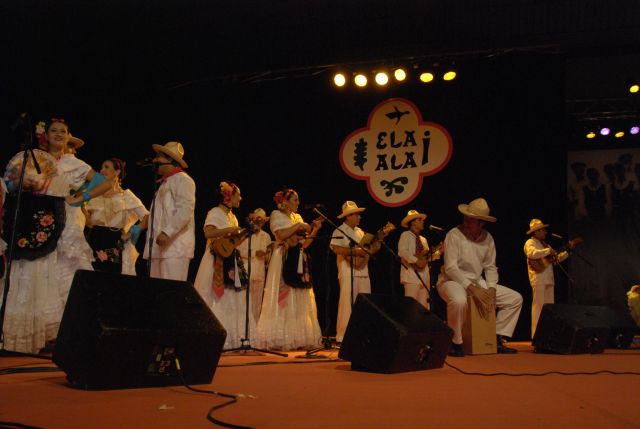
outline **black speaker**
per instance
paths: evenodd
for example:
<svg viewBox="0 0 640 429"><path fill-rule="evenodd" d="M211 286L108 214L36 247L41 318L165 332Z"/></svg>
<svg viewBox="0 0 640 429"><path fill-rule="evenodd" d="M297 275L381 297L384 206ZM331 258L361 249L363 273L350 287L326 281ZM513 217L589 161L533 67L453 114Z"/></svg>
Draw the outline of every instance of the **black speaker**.
<svg viewBox="0 0 640 429"><path fill-rule="evenodd" d="M536 351L540 351L565 354L594 353L600 353L607 347L628 347L632 340L635 330L635 326L625 323L610 307L561 304L544 304L532 343Z"/></svg>
<svg viewBox="0 0 640 429"><path fill-rule="evenodd" d="M453 331L436 316L427 310L415 300L409 297L377 294L359 294L353 307L352 312L339 353L341 359L351 361L353 369L377 372L390 373L429 369L442 367L450 348Z"/></svg>
<svg viewBox="0 0 640 429"><path fill-rule="evenodd" d="M226 336L226 331L189 282L140 277L109 273L80 270L75 274L64 312L53 357L54 362L65 372L70 383L74 386L85 389L111 389L178 385L182 383L174 363L174 356L178 358L185 381L189 384L209 384L213 378Z"/></svg>

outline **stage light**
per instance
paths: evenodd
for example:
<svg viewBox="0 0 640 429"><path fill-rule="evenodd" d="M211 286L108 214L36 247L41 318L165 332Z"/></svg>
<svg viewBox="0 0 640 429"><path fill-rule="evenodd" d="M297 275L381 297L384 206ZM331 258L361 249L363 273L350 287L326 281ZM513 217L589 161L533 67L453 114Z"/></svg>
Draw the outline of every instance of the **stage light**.
<svg viewBox="0 0 640 429"><path fill-rule="evenodd" d="M345 86L346 82L346 78L344 74L340 73L336 73L333 80L335 85L338 87L342 87Z"/></svg>
<svg viewBox="0 0 640 429"><path fill-rule="evenodd" d="M592 131L590 131L590 132L586 134L586 138L588 139L592 139L596 137L596 133Z"/></svg>
<svg viewBox="0 0 640 429"><path fill-rule="evenodd" d="M636 126L634 126L630 128L630 134L635 135L637 135L640 131L640 127Z"/></svg>
<svg viewBox="0 0 640 429"><path fill-rule="evenodd" d="M394 76L397 81L404 81L406 78L406 73L404 69L400 68L394 70Z"/></svg>
<svg viewBox="0 0 640 429"><path fill-rule="evenodd" d="M640 85L636 84L634 84L630 86L629 91L631 93L638 93L640 89Z"/></svg>
<svg viewBox="0 0 640 429"><path fill-rule="evenodd" d="M361 74L357 74L354 79L355 84L360 87L363 87L367 85L367 79L365 75Z"/></svg>
<svg viewBox="0 0 640 429"><path fill-rule="evenodd" d="M420 74L420 80L424 83L428 83L434 80L434 76L432 73L428 72L424 72Z"/></svg>
<svg viewBox="0 0 640 429"><path fill-rule="evenodd" d="M624 132L623 131L619 131L615 133L615 137L618 138L620 138L624 136Z"/></svg>
<svg viewBox="0 0 640 429"><path fill-rule="evenodd" d="M606 127L604 127L600 130L600 134L603 136L608 136L610 133L610 129Z"/></svg>
<svg viewBox="0 0 640 429"><path fill-rule="evenodd" d="M378 72L375 76L375 81L378 85L383 86L387 84L389 80L387 73L383 72Z"/></svg>
<svg viewBox="0 0 640 429"><path fill-rule="evenodd" d="M447 71L443 76L443 80L448 81L450 81L456 78L456 72L451 70L452 71Z"/></svg>

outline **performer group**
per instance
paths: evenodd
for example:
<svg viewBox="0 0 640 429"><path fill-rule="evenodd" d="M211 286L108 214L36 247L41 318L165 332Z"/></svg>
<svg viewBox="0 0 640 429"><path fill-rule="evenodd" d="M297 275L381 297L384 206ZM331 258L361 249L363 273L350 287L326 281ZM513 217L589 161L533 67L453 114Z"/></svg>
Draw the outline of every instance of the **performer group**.
<svg viewBox="0 0 640 429"><path fill-rule="evenodd" d="M126 163L118 158L104 159L99 173L75 156L85 142L71 135L68 124L62 119L52 119L39 131L40 149L16 154L8 164L0 188L0 201L4 205L7 194L16 194L22 178L23 219L15 245L4 319L4 349L36 354L53 347L75 271L81 268L135 275L136 242L146 230L143 258L150 261L150 277L186 281L190 262L193 258L196 239L207 240L193 286L227 331L225 349L241 347L247 323L254 346L275 351L318 348L322 336L318 320L309 252L323 224L324 216L306 222L298 212L300 197L293 188L280 189L274 196L275 209L268 215L262 207L251 211L246 227L241 227L234 212L242 202L241 188L228 180L217 184L218 204L209 210L202 229L197 229L194 220L196 182L188 175L184 148L178 141L153 146L158 188L149 209L122 183L126 176ZM402 230L396 249L401 262L400 279L405 294L429 310L431 298L430 263L443 257L444 263L434 288L446 304L448 326L454 331L450 356L463 357L462 330L470 301L484 314L496 311L497 352L516 353L504 340L513 334L522 306L522 295L499 283L495 242L485 226L496 221L483 197L457 207L463 222L448 232L442 244L431 247L423 234L427 214L411 209L399 223ZM336 326L336 342L342 342L357 294L371 292L369 261L395 227L391 222L372 234L359 228L366 209L353 201L345 201L337 218L343 222L331 234L330 248L335 253L340 290ZM566 259L568 252L556 252L545 241L548 226L538 219L531 220L524 249L533 294L532 323L533 334L543 304L553 302L553 264ZM6 242L0 240L0 254L6 253Z"/></svg>

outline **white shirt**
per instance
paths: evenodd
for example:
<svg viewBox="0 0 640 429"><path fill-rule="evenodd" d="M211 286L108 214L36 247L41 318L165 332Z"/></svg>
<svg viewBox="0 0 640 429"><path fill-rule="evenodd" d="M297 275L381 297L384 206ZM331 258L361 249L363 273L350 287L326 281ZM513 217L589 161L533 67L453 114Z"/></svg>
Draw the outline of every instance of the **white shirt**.
<svg viewBox="0 0 640 429"><path fill-rule="evenodd" d="M366 233L363 230L357 226L353 228L343 222L338 229L334 230L330 244L332 246L342 247L348 249L350 248L350 241L345 236L345 234L359 244ZM337 255L338 276L340 278L351 275L351 268L348 261L349 257L347 256ZM362 269L354 269L354 277L369 277L368 262Z"/></svg>
<svg viewBox="0 0 640 429"><path fill-rule="evenodd" d="M444 268L437 282L454 281L466 289L471 282L496 289L498 280L498 271L495 263L496 253L495 244L491 234L486 231L483 239L478 242L471 241L456 227L447 233L444 246ZM484 280L481 279L484 273Z"/></svg>
<svg viewBox="0 0 640 429"><path fill-rule="evenodd" d="M180 172L167 178L160 186L152 204L152 210L154 210L153 235L153 258L193 258L195 245L195 224L194 219L195 197L195 182L184 172ZM155 240L162 231L169 236L170 242L163 250L156 244ZM149 240L147 236L144 253L144 259L148 258L149 248Z"/></svg>
<svg viewBox="0 0 640 429"><path fill-rule="evenodd" d="M524 253L528 259L540 259L548 256L551 252L551 247L545 247L543 243L535 237L531 237L525 242L524 249ZM533 288L538 284L543 285L554 285L554 278L553 265L550 264L541 272L537 274L527 261L528 277ZM561 262L568 257L568 252L561 252L558 256L558 261Z"/></svg>
<svg viewBox="0 0 640 429"><path fill-rule="evenodd" d="M259 258L255 255L259 251L266 252L269 245L272 241L271 237L266 231L261 230L251 236L251 249L252 253L251 264L251 280L259 280L261 281L265 279L265 257ZM248 245L249 239L248 237L237 247L243 260L248 261ZM245 261L245 267L248 271L248 265Z"/></svg>
<svg viewBox="0 0 640 429"><path fill-rule="evenodd" d="M91 200L87 203L86 208L89 213L91 224L97 226L104 226L112 228L124 229L126 231L139 220L143 219L148 213L140 199L128 189L121 192L116 193L109 197L99 196Z"/></svg>
<svg viewBox="0 0 640 429"><path fill-rule="evenodd" d="M416 256L416 236L411 230L406 230L400 236L398 244L398 255L402 258L403 262L410 267L406 269L404 265L401 266L400 275L401 283L415 284L417 283L421 284L417 276L416 271L420 274L420 276L427 286L429 286L429 279L428 264L421 270L415 269L408 264L415 264L418 259ZM420 236L420 240L425 251L429 249L428 243L425 237Z"/></svg>

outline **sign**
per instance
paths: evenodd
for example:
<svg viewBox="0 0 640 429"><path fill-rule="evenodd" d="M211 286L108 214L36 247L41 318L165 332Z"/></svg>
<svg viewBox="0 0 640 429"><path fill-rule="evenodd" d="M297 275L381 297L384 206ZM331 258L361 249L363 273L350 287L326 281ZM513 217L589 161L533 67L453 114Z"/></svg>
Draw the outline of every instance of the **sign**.
<svg viewBox="0 0 640 429"><path fill-rule="evenodd" d="M452 139L446 129L435 123L422 121L421 113L411 101L401 98L387 99L376 106L369 115L367 126L356 130L349 134L343 142L339 154L340 160L343 170L354 179L366 181L369 192L376 201L385 206L394 207L406 205L417 197L422 187L423 177L435 174L444 168L451 158L453 147Z"/></svg>

